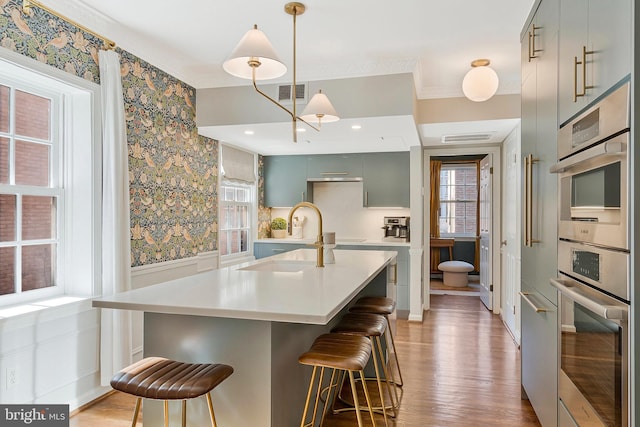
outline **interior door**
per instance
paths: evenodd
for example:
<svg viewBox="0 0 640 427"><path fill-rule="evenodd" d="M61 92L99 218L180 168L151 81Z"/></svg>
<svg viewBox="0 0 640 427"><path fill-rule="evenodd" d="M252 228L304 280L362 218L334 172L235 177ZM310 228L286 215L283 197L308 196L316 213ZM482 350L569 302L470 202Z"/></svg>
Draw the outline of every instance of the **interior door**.
<svg viewBox="0 0 640 427"><path fill-rule="evenodd" d="M501 280L503 292L501 314L504 322L518 342L520 342L519 306L520 308L518 293L520 289L520 206L521 202L520 195L520 159L521 153L519 136L512 134L504 142L502 194L503 200L502 209L501 266Z"/></svg>
<svg viewBox="0 0 640 427"><path fill-rule="evenodd" d="M492 263L491 237L492 209L491 211L492 199L491 189L492 187L492 172L493 172L491 155L487 155L480 161L480 204L479 208L480 232L480 297L485 306L491 311L493 307Z"/></svg>

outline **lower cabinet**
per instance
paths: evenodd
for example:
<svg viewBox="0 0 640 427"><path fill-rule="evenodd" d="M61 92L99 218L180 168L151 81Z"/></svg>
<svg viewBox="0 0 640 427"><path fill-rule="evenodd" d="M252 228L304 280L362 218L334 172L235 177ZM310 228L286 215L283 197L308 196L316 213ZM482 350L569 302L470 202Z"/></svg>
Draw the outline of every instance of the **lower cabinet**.
<svg viewBox="0 0 640 427"><path fill-rule="evenodd" d="M309 248L309 246L305 244L274 243L270 243L254 242L254 255L256 259L259 259L298 249L305 248Z"/></svg>
<svg viewBox="0 0 640 427"><path fill-rule="evenodd" d="M531 403L542 426L547 427L558 427L558 307L538 292L532 292L521 295L521 314L522 318L521 343L521 382L523 389Z"/></svg>

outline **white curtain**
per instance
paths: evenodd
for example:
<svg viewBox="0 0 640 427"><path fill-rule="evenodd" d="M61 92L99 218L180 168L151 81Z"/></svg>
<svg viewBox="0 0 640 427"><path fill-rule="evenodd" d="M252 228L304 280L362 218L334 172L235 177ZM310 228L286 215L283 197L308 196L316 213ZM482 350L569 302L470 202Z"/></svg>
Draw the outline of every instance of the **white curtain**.
<svg viewBox="0 0 640 427"><path fill-rule="evenodd" d="M128 152L126 135L119 55L113 51L99 51L99 61L102 101L103 158L102 273L102 296L108 296L131 289L130 268L130 222L128 172ZM113 373L132 363L131 313L125 310L101 309L101 331L100 364L102 385L108 386Z"/></svg>

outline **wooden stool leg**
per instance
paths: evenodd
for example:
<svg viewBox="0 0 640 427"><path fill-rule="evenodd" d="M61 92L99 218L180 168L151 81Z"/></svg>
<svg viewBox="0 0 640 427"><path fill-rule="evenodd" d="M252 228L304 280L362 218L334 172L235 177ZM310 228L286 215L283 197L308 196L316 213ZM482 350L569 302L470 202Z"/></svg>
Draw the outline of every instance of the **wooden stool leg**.
<svg viewBox="0 0 640 427"><path fill-rule="evenodd" d="M136 426L142 399L141 397L137 397L132 421L132 425L130 426L134 427Z"/></svg>
<svg viewBox="0 0 640 427"><path fill-rule="evenodd" d="M182 401L182 427L186 427L186 409L187 403L186 399Z"/></svg>
<svg viewBox="0 0 640 427"><path fill-rule="evenodd" d="M212 427L217 427L216 421L213 408L212 400L210 392L206 395L210 415L212 423Z"/></svg>
<svg viewBox="0 0 640 427"><path fill-rule="evenodd" d="M168 402L166 399L164 402L164 427L169 427L169 413Z"/></svg>

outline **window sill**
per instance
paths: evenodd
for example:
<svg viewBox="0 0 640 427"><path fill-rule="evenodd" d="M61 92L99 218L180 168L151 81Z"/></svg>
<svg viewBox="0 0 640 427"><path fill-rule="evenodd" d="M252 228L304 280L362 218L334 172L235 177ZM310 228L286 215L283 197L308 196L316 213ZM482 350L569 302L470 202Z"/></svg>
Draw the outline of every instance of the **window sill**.
<svg viewBox="0 0 640 427"><path fill-rule="evenodd" d="M40 322L68 316L86 311L92 309L90 297L60 296L56 297L33 301L6 307L0 308L0 323L4 328L9 325L17 327L23 327Z"/></svg>

